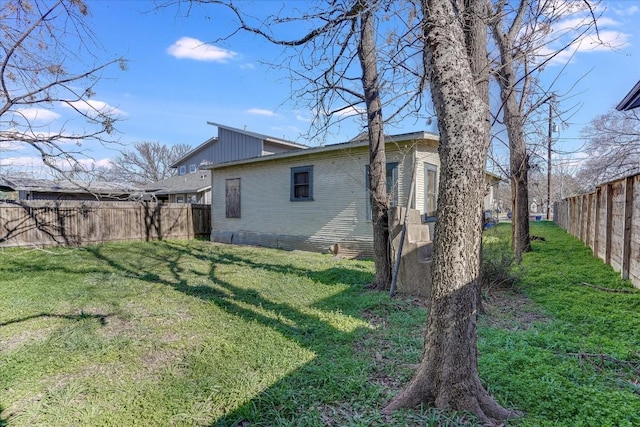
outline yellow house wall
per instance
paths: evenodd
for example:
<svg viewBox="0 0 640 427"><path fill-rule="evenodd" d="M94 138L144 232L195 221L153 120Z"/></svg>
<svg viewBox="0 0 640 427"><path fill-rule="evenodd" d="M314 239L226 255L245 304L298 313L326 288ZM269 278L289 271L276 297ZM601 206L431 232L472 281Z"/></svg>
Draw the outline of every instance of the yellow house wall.
<svg viewBox="0 0 640 427"><path fill-rule="evenodd" d="M212 175L212 239L216 241L318 251L326 251L332 245L339 243L343 254L354 256L372 256L372 223L366 219L366 201L365 168L369 160L367 147L352 148L214 169ZM387 143L387 162L398 162L398 204L405 207L410 187L412 167L416 157L439 165L436 142ZM294 167L313 165L313 201L290 201L290 169ZM241 218L226 218L225 205L225 179L241 178ZM423 190L417 189L414 196L419 210L423 210ZM423 166L420 160L416 171L418 187L423 184Z"/></svg>

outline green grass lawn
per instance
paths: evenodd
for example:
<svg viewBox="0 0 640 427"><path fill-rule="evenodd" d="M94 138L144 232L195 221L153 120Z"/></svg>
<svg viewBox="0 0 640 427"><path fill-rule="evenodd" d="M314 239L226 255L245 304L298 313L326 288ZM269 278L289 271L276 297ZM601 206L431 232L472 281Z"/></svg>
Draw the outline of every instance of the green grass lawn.
<svg viewBox="0 0 640 427"><path fill-rule="evenodd" d="M418 300L365 291L364 286L374 277L371 261L338 260L328 255L218 245L202 241L180 242L165 241L37 250L0 250L0 426L129 426L172 425L265 426L474 425L472 417L423 408L400 411L391 417L380 415L380 409L403 387L420 358L426 311ZM480 371L489 389L503 405L526 412L508 425L625 426L640 425L640 315L640 293L610 293L579 285L583 282L609 288L629 286L578 242L550 223L535 223L531 231L547 240L534 242L534 251L524 257L524 275L514 289L489 289L485 292L487 312L479 322ZM497 240L507 234L503 225L490 231L487 238Z"/></svg>

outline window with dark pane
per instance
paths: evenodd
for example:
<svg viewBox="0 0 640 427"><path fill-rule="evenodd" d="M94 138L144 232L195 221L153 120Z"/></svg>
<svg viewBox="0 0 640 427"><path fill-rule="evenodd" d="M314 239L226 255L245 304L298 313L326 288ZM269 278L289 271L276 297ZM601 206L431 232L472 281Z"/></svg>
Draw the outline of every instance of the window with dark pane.
<svg viewBox="0 0 640 427"><path fill-rule="evenodd" d="M240 185L241 183L240 178L236 178L232 179L227 179L225 183L225 202L226 218L241 218L241 200Z"/></svg>
<svg viewBox="0 0 640 427"><path fill-rule="evenodd" d="M290 201L308 201L313 200L313 166L303 166L301 167L297 167L291 168L291 180Z"/></svg>

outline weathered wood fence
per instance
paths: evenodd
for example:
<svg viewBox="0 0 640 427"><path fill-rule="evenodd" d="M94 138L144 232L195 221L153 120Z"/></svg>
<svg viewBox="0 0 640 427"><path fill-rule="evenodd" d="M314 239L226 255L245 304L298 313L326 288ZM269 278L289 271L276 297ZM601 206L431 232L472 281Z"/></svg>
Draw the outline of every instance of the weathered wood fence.
<svg viewBox="0 0 640 427"><path fill-rule="evenodd" d="M622 278L632 280L635 287L640 287L640 175L634 175L599 186L594 192L573 197L554 203L554 222L581 240L592 249L593 253L621 273Z"/></svg>
<svg viewBox="0 0 640 427"><path fill-rule="evenodd" d="M136 240L189 239L196 237L209 237L211 226L211 205L198 205L177 203L128 202L76 201L37 201L0 202L0 247L29 246L81 245L111 241Z"/></svg>

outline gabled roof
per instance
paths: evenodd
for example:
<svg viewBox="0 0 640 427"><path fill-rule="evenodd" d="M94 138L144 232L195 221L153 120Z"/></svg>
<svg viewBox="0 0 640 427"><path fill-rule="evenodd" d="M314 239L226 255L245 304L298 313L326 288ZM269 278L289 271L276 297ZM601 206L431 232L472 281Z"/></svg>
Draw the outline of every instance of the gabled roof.
<svg viewBox="0 0 640 427"><path fill-rule="evenodd" d="M277 138L270 136L254 132L243 130L220 124L212 122L207 121L207 124L228 130L237 133L243 134L249 136L278 145L290 148L307 148L307 146L305 145L282 139Z"/></svg>
<svg viewBox="0 0 640 427"><path fill-rule="evenodd" d="M181 175L177 175L158 182L145 185L145 190L158 195L196 193L208 190L211 186L211 178L210 171L206 170L198 170L197 172Z"/></svg>
<svg viewBox="0 0 640 427"><path fill-rule="evenodd" d="M253 137L272 144L290 149L296 149L307 148L307 146L290 141L254 132L243 130L220 124L208 121L207 124L233 132ZM169 166L172 168L176 168L187 159L219 141L219 137L212 137L192 150L187 153L171 165Z"/></svg>
<svg viewBox="0 0 640 427"><path fill-rule="evenodd" d="M25 191L55 193L86 193L88 192L98 194L127 194L140 191L140 189L124 183L100 181L81 181L71 182L67 180L53 180L29 178L9 178L0 176L0 190L7 191Z"/></svg>
<svg viewBox="0 0 640 427"><path fill-rule="evenodd" d="M244 164L262 162L278 159L287 158L313 154L368 146L368 137L361 133L359 136L347 142L327 145L323 146L306 148L263 156L255 157L227 162L199 166L203 169L214 169ZM407 141L426 140L439 141L439 135L428 132L421 131L402 134L385 136L385 143L387 144Z"/></svg>
<svg viewBox="0 0 640 427"><path fill-rule="evenodd" d="M627 111L636 108L640 107L640 82L639 80L631 90L615 108L619 111Z"/></svg>
<svg viewBox="0 0 640 427"><path fill-rule="evenodd" d="M180 163L212 144L216 142L217 142L218 138L216 137L212 137L193 149L191 150L179 159L172 164L171 163L170 168L177 168Z"/></svg>

